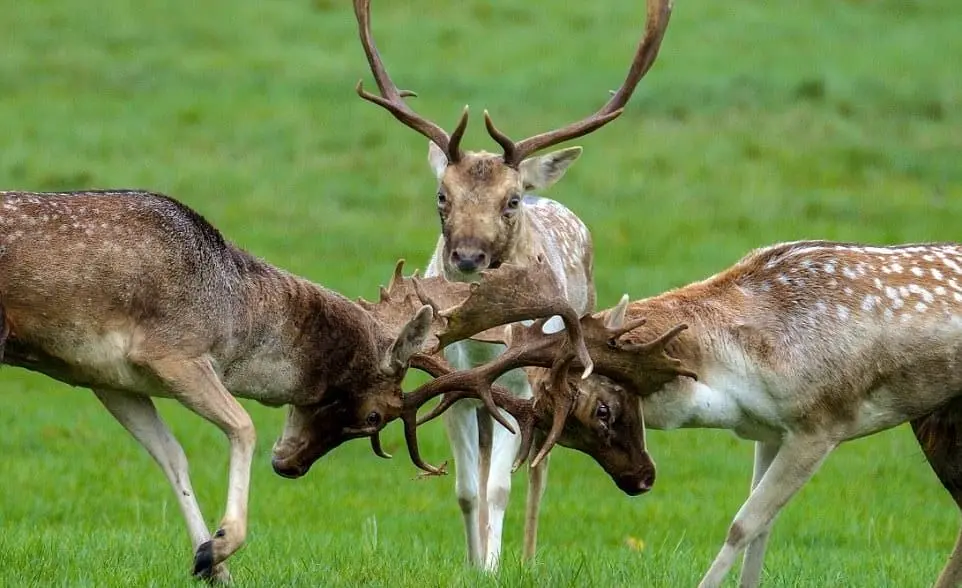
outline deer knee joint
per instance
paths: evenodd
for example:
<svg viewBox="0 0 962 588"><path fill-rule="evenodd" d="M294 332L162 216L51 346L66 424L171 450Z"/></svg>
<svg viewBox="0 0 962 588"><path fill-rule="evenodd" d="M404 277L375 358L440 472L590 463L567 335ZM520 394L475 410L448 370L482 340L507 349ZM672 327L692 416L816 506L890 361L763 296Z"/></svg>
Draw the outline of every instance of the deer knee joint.
<svg viewBox="0 0 962 588"><path fill-rule="evenodd" d="M746 537L746 531L743 525L740 521L734 521L730 527L726 541L727 544L733 547L738 547L742 545Z"/></svg>

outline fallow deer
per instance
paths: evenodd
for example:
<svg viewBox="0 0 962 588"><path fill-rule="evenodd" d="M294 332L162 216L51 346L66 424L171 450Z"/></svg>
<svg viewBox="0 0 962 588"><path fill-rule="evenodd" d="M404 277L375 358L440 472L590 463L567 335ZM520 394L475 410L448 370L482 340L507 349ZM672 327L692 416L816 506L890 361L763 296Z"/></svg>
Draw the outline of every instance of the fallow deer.
<svg viewBox="0 0 962 588"><path fill-rule="evenodd" d="M451 280L475 281L478 271L508 263L523 265L544 254L564 285L566 297L579 314L592 310L595 300L592 245L589 232L580 219L560 203L528 194L555 184L580 154L581 147L572 147L539 156L532 155L549 147L591 133L619 116L639 82L655 61L671 12L671 0L648 0L646 29L623 84L600 110L581 121L516 142L496 128L487 112L483 113L488 134L504 149L501 154L465 151L459 147L468 122L467 106L451 135L410 108L403 99L416 94L396 87L380 58L370 28L370 0L354 0L361 42L380 94L368 93L359 82L356 90L361 97L388 110L396 119L429 139L428 161L438 180L437 205L442 231L428 269L428 275L442 275ZM510 470L520 443L507 416L487 410L473 402L461 402L445 414L445 422L456 465L456 491L465 526L468 561L495 570L500 557L502 525L511 485ZM536 545L538 512L546 481L547 461L532 459L525 517L524 558L533 557ZM503 347L465 341L448 349L447 356L456 367L466 368L494 358ZM523 371L505 375L504 383L520 397L531 397L531 389ZM550 330L561 328L557 321L546 326Z"/></svg>
<svg viewBox="0 0 962 588"><path fill-rule="evenodd" d="M831 451L844 441L867 436L909 422L934 472L958 505L962 508L962 342L962 245L949 243L879 247L845 243L814 241L781 244L754 251L730 268L701 282L630 304L625 297L617 307L581 321L595 376L569 383L591 393L629 391L642 397L645 424L658 429L685 427L730 429L741 438L756 441L751 495L736 514L724 544L700 583L703 588L720 586L739 554L745 551L740 586L757 586L760 581L767 538L777 513L814 474ZM962 584L962 533L935 586L945 588ZM564 342L530 330L528 348L549 350L528 362L542 365Z"/></svg>
<svg viewBox="0 0 962 588"><path fill-rule="evenodd" d="M136 191L91 191L67 193L0 192L0 362L44 374L67 384L88 388L159 464L175 492L195 553L194 574L212 580L230 579L224 562L246 539L248 489L255 434L250 418L234 397L250 398L271 406L290 405L284 430L274 447L272 465L281 476L301 477L316 460L348 439L369 436L376 454L386 458L377 435L387 422L402 417L413 462L423 469L437 471L421 461L414 436L418 407L442 391L427 387L404 398L399 387L412 356L430 374L454 376L449 368L418 353L429 339L445 345L512 320L561 314L568 323L582 364L589 364L574 311L557 297L524 298L511 288L541 289L524 280L547 273L508 271L492 283L453 284L437 278L418 283L425 299L446 301L444 316L435 317L431 307L410 298L400 305L390 298L401 278L399 265L379 304L351 302L339 294L282 271L236 248L194 211L166 196ZM229 487L225 516L211 538L192 489L185 452L156 412L152 397L171 397L222 429L230 441ZM648 457L634 445L597 444L573 421L564 427L610 472L622 472ZM503 405L533 427L555 426L551 404L519 401L497 387L460 393L482 397L489 406ZM495 289L511 302L488 308L483 301ZM628 440L636 435L628 425L620 430Z"/></svg>
<svg viewBox="0 0 962 588"><path fill-rule="evenodd" d="M394 338L368 311L338 294L276 268L236 248L194 211L165 196L134 191L69 193L0 192L0 357L3 363L39 372L71 385L90 388L109 412L140 442L160 466L175 492L195 553L194 574L211 579L229 579L224 561L244 543L247 531L248 488L255 433L250 417L234 397L250 398L271 406L290 405L285 429L274 449L273 467L282 476L302 475L316 459L348 439L373 435L404 409L400 386L410 358L429 335L433 316L430 307L422 306L398 327ZM211 538L192 489L185 454L156 411L151 397L171 397L220 428L230 441L228 497L224 517Z"/></svg>

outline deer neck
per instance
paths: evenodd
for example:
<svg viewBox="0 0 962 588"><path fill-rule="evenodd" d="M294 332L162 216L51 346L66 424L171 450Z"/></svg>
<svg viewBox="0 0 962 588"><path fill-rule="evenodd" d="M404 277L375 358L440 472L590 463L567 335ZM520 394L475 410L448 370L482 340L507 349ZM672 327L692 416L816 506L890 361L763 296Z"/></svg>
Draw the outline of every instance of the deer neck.
<svg viewBox="0 0 962 588"><path fill-rule="evenodd" d="M698 380L685 377L659 378L656 373L642 403L646 425L656 429L692 428L715 428L732 430L741 437L759 440L774 440L780 436L776 407L766 385L764 354L771 344L765 331L752 324L750 311L735 289L708 287L698 284L671 293L635 303L629 308L629 318L647 318L647 323L626 337L627 341L648 342L682 322L690 327L669 344L665 352L699 375Z"/></svg>
<svg viewBox="0 0 962 588"><path fill-rule="evenodd" d="M380 344L373 319L358 305L337 293L298 277L279 271L263 274L250 281L247 290L248 306L242 310L237 322L244 326L235 333L236 343L223 371L225 384L236 395L256 400L269 405L291 404L302 405L317 402L327 389L338 384L344 374L374 361Z"/></svg>

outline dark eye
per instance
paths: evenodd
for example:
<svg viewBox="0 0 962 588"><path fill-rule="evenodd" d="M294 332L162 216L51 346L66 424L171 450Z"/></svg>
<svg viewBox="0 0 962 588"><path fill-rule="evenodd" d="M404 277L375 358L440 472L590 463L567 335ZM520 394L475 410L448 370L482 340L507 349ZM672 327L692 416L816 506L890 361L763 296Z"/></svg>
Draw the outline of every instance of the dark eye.
<svg viewBox="0 0 962 588"><path fill-rule="evenodd" d="M376 426L380 424L381 420L381 415L376 411L372 411L366 418L366 423L370 426Z"/></svg>
<svg viewBox="0 0 962 588"><path fill-rule="evenodd" d="M438 191L437 196L437 202L439 206L441 206L445 204L447 200L446 196L443 191Z"/></svg>
<svg viewBox="0 0 962 588"><path fill-rule="evenodd" d="M508 201L506 206L506 210L511 211L517 210L520 206L521 200L520 196L516 195L511 197Z"/></svg>
<svg viewBox="0 0 962 588"><path fill-rule="evenodd" d="M596 418L603 421L607 421L610 417L610 410L608 406L601 402L596 409Z"/></svg>

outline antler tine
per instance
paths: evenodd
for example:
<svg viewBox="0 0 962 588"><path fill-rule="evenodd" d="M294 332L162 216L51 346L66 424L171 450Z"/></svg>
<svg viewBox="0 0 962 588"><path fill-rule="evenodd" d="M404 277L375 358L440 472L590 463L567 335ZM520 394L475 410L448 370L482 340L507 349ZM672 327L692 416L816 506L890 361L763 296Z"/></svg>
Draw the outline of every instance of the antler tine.
<svg viewBox="0 0 962 588"><path fill-rule="evenodd" d="M389 294L393 291L398 284L402 283L404 279L403 272L403 268L405 261L402 257L396 263L396 265L387 289Z"/></svg>
<svg viewBox="0 0 962 588"><path fill-rule="evenodd" d="M664 349L668 343L690 327L686 324L682 323L673 327L655 339L644 343L630 344L621 344L620 347L627 351L641 351L645 352L660 349Z"/></svg>
<svg viewBox="0 0 962 588"><path fill-rule="evenodd" d="M379 457L386 459L392 459L392 455L385 452L382 448L381 442L379 437L379 433L376 433L370 437L370 440L373 452Z"/></svg>
<svg viewBox="0 0 962 588"><path fill-rule="evenodd" d="M566 421L573 407L574 397L570 390L567 379L570 368L574 355L559 359L551 371L551 382L550 387L555 396L553 420L551 429L541 448L531 462L531 468L537 467L548 454L560 438Z"/></svg>
<svg viewBox="0 0 962 588"><path fill-rule="evenodd" d="M363 81L359 81L356 87L356 92L361 98L378 105L390 112L397 120L431 140L447 154L450 162L455 163L462 157L459 148L451 150L451 140L443 129L429 120L419 115L404 102L404 97L416 96L415 92L399 90L390 77L382 61L374 41L370 25L370 0L354 0L354 9L358 24L360 39L370 67L380 92L380 97L363 89ZM466 125L468 115L464 112L459 127Z"/></svg>
<svg viewBox="0 0 962 588"><path fill-rule="evenodd" d="M639 45L627 75L622 85L599 111L586 118L561 128L536 135L515 143L494 127L486 116L486 126L490 135L505 149L504 160L509 166L517 166L529 155L553 145L591 133L619 116L628 102L639 82L652 66L656 58L668 24L672 8L672 0L648 0L645 33Z"/></svg>

